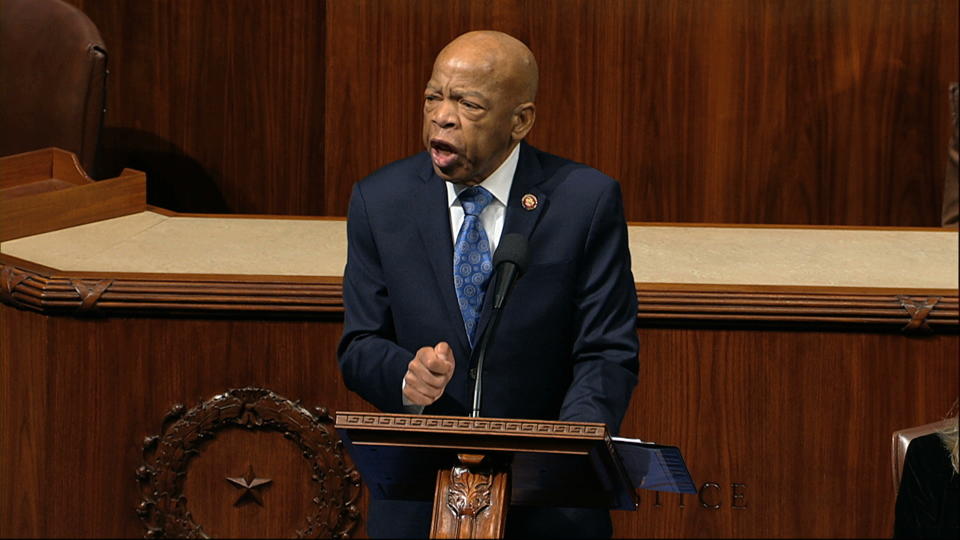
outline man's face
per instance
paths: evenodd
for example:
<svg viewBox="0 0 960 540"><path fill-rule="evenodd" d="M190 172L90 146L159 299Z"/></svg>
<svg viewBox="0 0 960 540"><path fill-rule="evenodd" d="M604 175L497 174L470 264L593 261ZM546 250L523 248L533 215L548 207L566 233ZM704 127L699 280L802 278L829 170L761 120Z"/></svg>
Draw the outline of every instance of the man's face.
<svg viewBox="0 0 960 540"><path fill-rule="evenodd" d="M431 157L434 169L440 178L458 184L476 185L486 178L506 159L513 142L513 100L509 99L509 90L512 86L487 63L465 56L449 55L438 60L424 94L423 142Z"/></svg>

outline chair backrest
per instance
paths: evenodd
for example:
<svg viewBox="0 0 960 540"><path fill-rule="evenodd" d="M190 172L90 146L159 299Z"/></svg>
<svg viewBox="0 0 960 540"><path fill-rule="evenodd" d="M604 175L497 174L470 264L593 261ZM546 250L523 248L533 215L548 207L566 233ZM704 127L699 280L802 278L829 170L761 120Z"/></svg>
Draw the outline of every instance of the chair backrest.
<svg viewBox="0 0 960 540"><path fill-rule="evenodd" d="M902 429L893 432L892 443L892 464L894 488L894 493L898 492L902 476L904 462L908 446L913 439L925 435L936 432L948 426L949 422L956 421L952 419L943 420L922 425Z"/></svg>
<svg viewBox="0 0 960 540"><path fill-rule="evenodd" d="M75 153L88 174L92 175L98 140L105 110L107 63L106 48L97 28L83 12L61 0L0 0L0 156L9 155L54 146Z"/></svg>

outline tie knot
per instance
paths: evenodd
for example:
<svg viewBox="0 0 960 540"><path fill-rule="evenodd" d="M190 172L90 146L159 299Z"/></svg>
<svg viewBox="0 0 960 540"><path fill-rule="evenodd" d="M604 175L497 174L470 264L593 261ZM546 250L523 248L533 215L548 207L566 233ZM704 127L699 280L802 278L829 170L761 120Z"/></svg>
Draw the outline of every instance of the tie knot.
<svg viewBox="0 0 960 540"><path fill-rule="evenodd" d="M478 216L482 213L486 206L492 202L493 198L492 194L484 188L479 186L472 186L461 192L459 198L465 214L471 216Z"/></svg>

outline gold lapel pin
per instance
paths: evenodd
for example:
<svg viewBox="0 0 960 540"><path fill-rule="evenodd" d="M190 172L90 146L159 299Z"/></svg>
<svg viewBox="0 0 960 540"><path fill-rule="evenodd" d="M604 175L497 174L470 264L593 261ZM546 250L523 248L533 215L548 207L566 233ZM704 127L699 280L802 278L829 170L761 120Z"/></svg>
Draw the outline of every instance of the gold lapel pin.
<svg viewBox="0 0 960 540"><path fill-rule="evenodd" d="M521 202L525 210L531 211L537 208L538 204L538 200L536 196L532 194L528 193L522 197Z"/></svg>

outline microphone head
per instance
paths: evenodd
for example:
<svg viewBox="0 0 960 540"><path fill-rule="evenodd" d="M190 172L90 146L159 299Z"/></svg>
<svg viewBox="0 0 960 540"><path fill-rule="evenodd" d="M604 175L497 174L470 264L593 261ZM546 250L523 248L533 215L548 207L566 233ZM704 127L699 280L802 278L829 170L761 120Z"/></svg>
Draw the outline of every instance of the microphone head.
<svg viewBox="0 0 960 540"><path fill-rule="evenodd" d="M501 239L493 258L493 265L495 269L501 264L507 262L513 263L517 266L518 274L522 274L525 270L528 262L527 239L524 235L516 233L505 234Z"/></svg>

